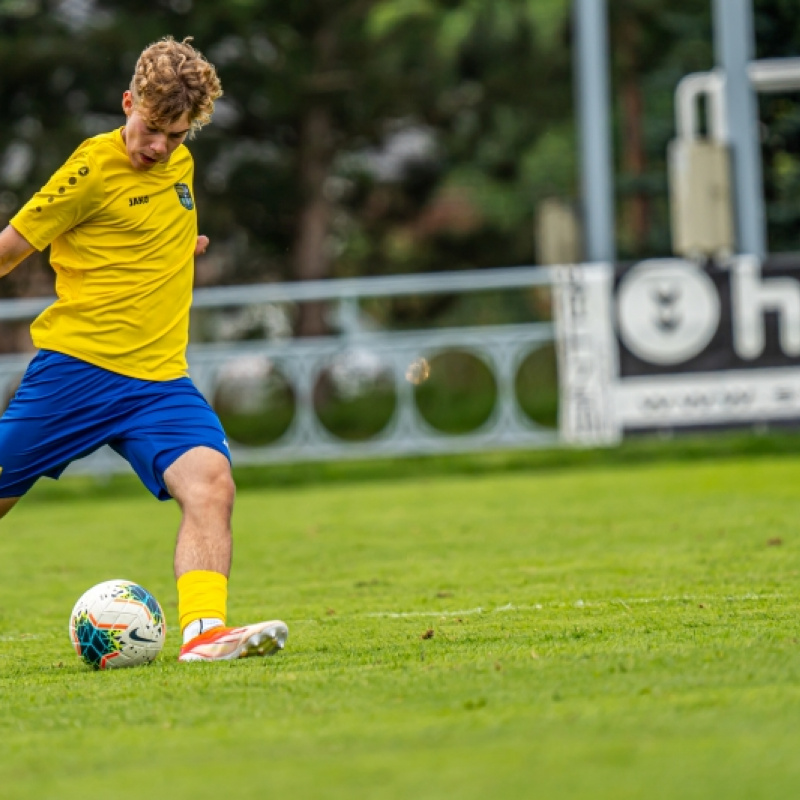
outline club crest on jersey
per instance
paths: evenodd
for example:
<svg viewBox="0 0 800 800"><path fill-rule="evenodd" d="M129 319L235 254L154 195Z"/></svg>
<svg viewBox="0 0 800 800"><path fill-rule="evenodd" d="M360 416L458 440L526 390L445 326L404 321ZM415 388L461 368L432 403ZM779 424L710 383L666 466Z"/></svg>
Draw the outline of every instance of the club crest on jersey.
<svg viewBox="0 0 800 800"><path fill-rule="evenodd" d="M182 206L188 210L192 210L194 207L194 202L189 188L186 184L178 183L174 185L174 187L177 193Z"/></svg>

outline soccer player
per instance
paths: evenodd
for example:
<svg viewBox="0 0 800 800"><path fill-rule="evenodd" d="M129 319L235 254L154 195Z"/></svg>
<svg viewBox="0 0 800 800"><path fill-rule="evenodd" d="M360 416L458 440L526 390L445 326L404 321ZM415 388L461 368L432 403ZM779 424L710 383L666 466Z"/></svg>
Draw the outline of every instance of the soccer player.
<svg viewBox="0 0 800 800"><path fill-rule="evenodd" d="M278 619L237 628L226 627L227 587L232 548L231 517L235 491L228 445L219 419L187 376L186 354L195 256L205 252L209 238L198 235L193 190L193 160L183 141L211 120L215 101L223 92L214 68L190 43L167 37L146 48L139 57L129 89L122 96L125 126L85 141L0 233L0 276L7 274L32 252L50 246L58 299L31 324L32 339L38 350L5 414L0 419L0 518L6 515L41 475L57 479L69 463L107 444L128 461L148 490L162 501L174 497L182 513L174 559L182 642L180 661L228 660L249 655L268 655L284 648L288 627Z"/></svg>

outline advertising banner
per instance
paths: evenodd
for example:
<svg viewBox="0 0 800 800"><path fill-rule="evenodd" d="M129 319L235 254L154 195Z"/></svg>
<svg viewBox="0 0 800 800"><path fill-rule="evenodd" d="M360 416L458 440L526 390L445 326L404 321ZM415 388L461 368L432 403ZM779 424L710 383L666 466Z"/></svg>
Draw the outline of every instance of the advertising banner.
<svg viewBox="0 0 800 800"><path fill-rule="evenodd" d="M627 432L721 427L768 422L791 422L800 418L800 257L774 257L763 264L755 257L741 255L723 263L704 265L681 259L654 259L621 267L601 262L557 268L554 298L561 397L560 432L566 441L578 444L614 443Z"/></svg>

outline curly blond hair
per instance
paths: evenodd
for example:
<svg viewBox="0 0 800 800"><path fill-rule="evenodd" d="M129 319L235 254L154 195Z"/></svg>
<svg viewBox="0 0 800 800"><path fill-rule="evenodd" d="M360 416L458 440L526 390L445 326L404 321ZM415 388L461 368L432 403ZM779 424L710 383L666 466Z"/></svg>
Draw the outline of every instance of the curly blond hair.
<svg viewBox="0 0 800 800"><path fill-rule="evenodd" d="M134 103L153 127L162 128L177 121L187 112L190 124L190 136L211 121L215 101L223 94L221 84L213 65L209 63L201 53L191 46L192 37L186 37L181 43L168 36L147 47L141 54L136 64L130 88Z"/></svg>

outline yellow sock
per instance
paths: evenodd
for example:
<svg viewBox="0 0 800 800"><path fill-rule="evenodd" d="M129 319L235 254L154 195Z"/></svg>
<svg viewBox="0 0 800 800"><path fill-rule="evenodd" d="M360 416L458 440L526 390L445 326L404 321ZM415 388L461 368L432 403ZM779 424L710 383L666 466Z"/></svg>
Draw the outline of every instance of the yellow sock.
<svg viewBox="0 0 800 800"><path fill-rule="evenodd" d="M226 621L227 594L228 580L223 574L204 570L196 570L185 573L177 579L179 623L182 632L191 623L197 620L208 618Z"/></svg>

